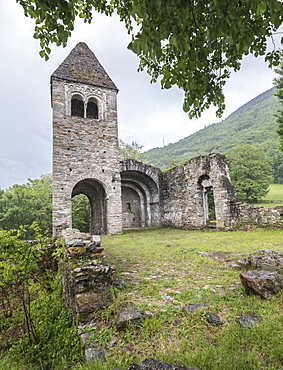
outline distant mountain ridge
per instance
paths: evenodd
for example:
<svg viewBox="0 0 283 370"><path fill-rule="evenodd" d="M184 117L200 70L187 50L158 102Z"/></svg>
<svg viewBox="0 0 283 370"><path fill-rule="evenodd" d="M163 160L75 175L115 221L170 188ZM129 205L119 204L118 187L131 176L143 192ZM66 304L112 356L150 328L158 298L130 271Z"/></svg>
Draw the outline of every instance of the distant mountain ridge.
<svg viewBox="0 0 283 370"><path fill-rule="evenodd" d="M266 153L278 147L278 136L276 132L276 119L275 115L279 108L278 98L274 95L275 87L258 96L242 106L221 122L212 124L185 138L175 143L159 148L152 149L144 153L148 163L162 169L168 167L173 161L182 162L199 155L205 155L214 152L218 152L223 153L237 145L242 144L250 144L261 147Z"/></svg>

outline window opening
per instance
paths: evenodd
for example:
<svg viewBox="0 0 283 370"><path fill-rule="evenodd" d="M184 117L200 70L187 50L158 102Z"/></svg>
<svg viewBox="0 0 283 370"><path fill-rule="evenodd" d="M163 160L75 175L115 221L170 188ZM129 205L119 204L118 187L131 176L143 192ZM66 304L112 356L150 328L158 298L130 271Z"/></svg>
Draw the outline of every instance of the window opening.
<svg viewBox="0 0 283 370"><path fill-rule="evenodd" d="M126 208L127 212L131 212L131 204L130 203L126 203Z"/></svg>
<svg viewBox="0 0 283 370"><path fill-rule="evenodd" d="M214 198L213 187L211 186L206 188L207 199L208 209L208 219L210 223L214 223L216 222L215 205Z"/></svg>
<svg viewBox="0 0 283 370"><path fill-rule="evenodd" d="M76 98L72 98L71 103L71 114L72 116L81 117L83 118L84 116L84 105L83 101L75 97Z"/></svg>
<svg viewBox="0 0 283 370"><path fill-rule="evenodd" d="M86 116L88 118L98 119L98 108L96 103L92 101L89 101L87 105L87 109Z"/></svg>

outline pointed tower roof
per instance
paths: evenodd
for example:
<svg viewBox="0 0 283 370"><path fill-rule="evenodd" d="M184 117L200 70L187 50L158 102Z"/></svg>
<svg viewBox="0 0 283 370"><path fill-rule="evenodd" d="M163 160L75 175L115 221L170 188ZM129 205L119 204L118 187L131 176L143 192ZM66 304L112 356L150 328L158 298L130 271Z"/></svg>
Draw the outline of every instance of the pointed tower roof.
<svg viewBox="0 0 283 370"><path fill-rule="evenodd" d="M89 48L86 43L80 42L75 47L61 64L54 72L50 78L56 78L64 80L102 87L118 91L118 89L107 73L98 60L93 52Z"/></svg>

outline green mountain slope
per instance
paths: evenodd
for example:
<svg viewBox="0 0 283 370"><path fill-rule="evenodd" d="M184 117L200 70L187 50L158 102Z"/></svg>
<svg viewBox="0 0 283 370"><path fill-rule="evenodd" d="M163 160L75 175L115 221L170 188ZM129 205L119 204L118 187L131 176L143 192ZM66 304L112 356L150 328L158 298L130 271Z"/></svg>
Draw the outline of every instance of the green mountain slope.
<svg viewBox="0 0 283 370"><path fill-rule="evenodd" d="M154 148L144 153L148 163L163 169L169 166L175 160L179 162L185 161L196 156L208 154L214 152L224 153L229 149L240 144L252 144L260 147L266 152L278 147L278 136L276 133L276 119L274 115L279 109L278 99L274 95L275 88L272 88L245 104L221 122L212 124L205 128L173 144L160 148Z"/></svg>

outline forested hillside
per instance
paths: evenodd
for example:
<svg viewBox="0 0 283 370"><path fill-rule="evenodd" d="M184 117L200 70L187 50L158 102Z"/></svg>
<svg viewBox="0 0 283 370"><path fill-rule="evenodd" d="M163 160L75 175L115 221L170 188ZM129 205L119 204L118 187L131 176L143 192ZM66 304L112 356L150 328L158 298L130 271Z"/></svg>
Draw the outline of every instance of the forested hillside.
<svg viewBox="0 0 283 370"><path fill-rule="evenodd" d="M169 166L173 161L182 162L199 155L208 154L212 152L218 152L223 153L232 148L240 144L250 144L258 146L265 151L270 158L278 146L278 136L276 133L276 119L274 115L279 109L277 98L273 95L276 88L272 88L241 107L220 123L214 123L199 131L173 144L160 148L154 148L144 153L148 163L163 169Z"/></svg>

